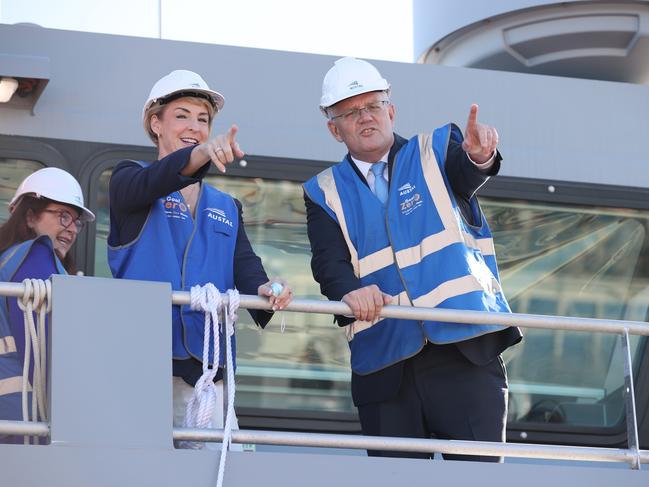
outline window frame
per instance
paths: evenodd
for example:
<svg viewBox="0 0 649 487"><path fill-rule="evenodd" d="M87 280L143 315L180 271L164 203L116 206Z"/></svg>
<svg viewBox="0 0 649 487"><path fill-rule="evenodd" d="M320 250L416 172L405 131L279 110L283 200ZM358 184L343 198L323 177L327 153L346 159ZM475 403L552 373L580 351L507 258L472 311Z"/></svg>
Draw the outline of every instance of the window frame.
<svg viewBox="0 0 649 487"><path fill-rule="evenodd" d="M140 160L151 160L151 156L155 157L155 148L129 147L121 146L118 148L106 148L94 153L87 159L83 163L83 180L88 189L89 201L88 203L96 215L99 209L97 198L100 178L103 172L110 169L111 170L122 161L127 159ZM85 268L89 270L89 275L96 275L95 261L97 222L95 221L88 224L87 239L84 243L84 258Z"/></svg>

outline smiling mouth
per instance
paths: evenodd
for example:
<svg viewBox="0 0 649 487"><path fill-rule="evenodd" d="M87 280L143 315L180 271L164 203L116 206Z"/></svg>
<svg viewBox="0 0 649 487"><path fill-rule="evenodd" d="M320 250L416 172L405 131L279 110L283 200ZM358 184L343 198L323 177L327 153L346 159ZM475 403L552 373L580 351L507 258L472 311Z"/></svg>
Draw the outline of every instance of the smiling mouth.
<svg viewBox="0 0 649 487"><path fill-rule="evenodd" d="M72 240L64 237L57 237L57 242L58 242L65 247L67 247L71 246L72 242Z"/></svg>
<svg viewBox="0 0 649 487"><path fill-rule="evenodd" d="M190 145L195 145L199 143L200 142L196 139L194 138L184 137L180 139L183 143Z"/></svg>
<svg viewBox="0 0 649 487"><path fill-rule="evenodd" d="M360 135L370 135L376 130L373 128L364 128L360 133Z"/></svg>

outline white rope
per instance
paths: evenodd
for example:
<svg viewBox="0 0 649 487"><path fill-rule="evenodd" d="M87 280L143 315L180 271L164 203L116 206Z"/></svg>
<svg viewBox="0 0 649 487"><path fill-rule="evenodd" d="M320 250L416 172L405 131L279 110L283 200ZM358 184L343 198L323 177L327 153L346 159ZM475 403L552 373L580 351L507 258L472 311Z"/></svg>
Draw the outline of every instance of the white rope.
<svg viewBox="0 0 649 487"><path fill-rule="evenodd" d="M25 343L22 384L22 412L24 421L47 421L48 416L46 404L47 349L46 336L46 318L51 308L51 282L37 279L24 279L24 292L22 298L17 300L18 307L23 311L25 332ZM33 377L31 409L31 416L29 409L28 393L30 388L29 379L29 367L33 362ZM38 327L34 322L34 311L38 312ZM29 437L25 436L25 444L29 444ZM35 437L34 442L39 442Z"/></svg>
<svg viewBox="0 0 649 487"><path fill-rule="evenodd" d="M224 313L225 317L226 341L226 360L227 382L227 409L221 453L217 482L217 487L222 487L227 453L231 445L231 438L232 424L235 418L234 408L235 396L235 381L234 376L233 353L231 347L231 341L230 337L234 334L234 324L237 319L237 312L240 302L239 291L231 289L227 291L228 297L228 310Z"/></svg>
<svg viewBox="0 0 649 487"><path fill-rule="evenodd" d="M219 313L223 308L223 301L217 288L212 283L208 283L203 286L193 286L190 290L190 306L192 310L203 311L205 315L203 357L203 373L196 383L192 397L187 405L184 426L188 428L208 428L211 424L211 420L218 395L214 380L217 372L220 356L219 323ZM222 486L227 454L231 444L231 430L236 417L234 411L235 385L234 375L233 354L231 343L231 338L234 334L234 323L236 322L240 299L238 291L234 290L228 290L228 307L224 321L226 341L227 407L217 482L218 487ZM199 442L182 442L182 447L197 449L203 448L203 444ZM212 339L214 353L212 367L209 366L209 356L210 334Z"/></svg>
<svg viewBox="0 0 649 487"><path fill-rule="evenodd" d="M219 323L218 316L219 310L222 306L222 299L219 291L212 283L208 283L204 286L193 286L190 291L190 306L192 310L205 312L204 331L204 338L202 364L203 373L196 383L192 397L187 405L184 422L184 426L190 428L209 428L215 403L218 396L214 380L218 369L218 363L220 355L219 338ZM212 337L214 354L214 364L210 369L209 362L209 352L210 336ZM200 449L204 445L199 442L183 442L182 447L187 448Z"/></svg>

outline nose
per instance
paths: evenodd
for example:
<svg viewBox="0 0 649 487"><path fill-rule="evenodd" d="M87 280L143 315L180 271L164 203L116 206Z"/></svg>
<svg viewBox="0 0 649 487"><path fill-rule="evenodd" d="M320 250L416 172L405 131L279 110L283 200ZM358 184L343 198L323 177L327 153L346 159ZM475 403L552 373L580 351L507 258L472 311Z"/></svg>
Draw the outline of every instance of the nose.
<svg viewBox="0 0 649 487"><path fill-rule="evenodd" d="M369 119L372 119L369 108L367 106L363 106L358 109L358 120L361 121Z"/></svg>
<svg viewBox="0 0 649 487"><path fill-rule="evenodd" d="M193 119L191 120L190 121L188 127L191 131L195 131L195 132L200 130L200 123L197 119Z"/></svg>
<svg viewBox="0 0 649 487"><path fill-rule="evenodd" d="M72 222L66 229L66 231L70 232L72 235L76 237L78 234L80 230L79 229L76 225L75 222Z"/></svg>

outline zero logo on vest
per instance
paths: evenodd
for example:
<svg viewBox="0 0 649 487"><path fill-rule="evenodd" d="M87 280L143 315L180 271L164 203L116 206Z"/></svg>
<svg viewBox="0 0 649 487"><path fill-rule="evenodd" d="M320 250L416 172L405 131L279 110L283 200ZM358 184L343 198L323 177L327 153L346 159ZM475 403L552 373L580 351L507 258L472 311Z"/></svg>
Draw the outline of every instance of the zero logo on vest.
<svg viewBox="0 0 649 487"><path fill-rule="evenodd" d="M184 220L189 218L188 208L184 201L177 197L172 195L170 195L163 199L163 204L165 211L166 217L171 218Z"/></svg>
<svg viewBox="0 0 649 487"><path fill-rule="evenodd" d="M413 194L416 187L414 184L406 183L398 188L399 196L399 205L400 211L403 215L407 215L411 213L418 208L423 204L423 200L418 192Z"/></svg>

